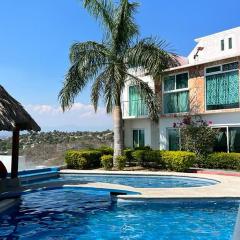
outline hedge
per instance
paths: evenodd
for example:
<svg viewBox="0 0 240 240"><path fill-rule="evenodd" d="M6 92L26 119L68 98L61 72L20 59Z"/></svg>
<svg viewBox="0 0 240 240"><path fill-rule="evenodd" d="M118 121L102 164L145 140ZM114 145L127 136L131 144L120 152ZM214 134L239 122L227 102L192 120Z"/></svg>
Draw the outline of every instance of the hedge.
<svg viewBox="0 0 240 240"><path fill-rule="evenodd" d="M172 171L183 172L187 170L194 165L196 159L196 155L194 153L185 151L161 151L162 160L165 168Z"/></svg>
<svg viewBox="0 0 240 240"><path fill-rule="evenodd" d="M96 149L96 150L100 151L102 155L113 155L114 150L112 150L114 149L108 146L103 146L105 145L101 146L100 148Z"/></svg>
<svg viewBox="0 0 240 240"><path fill-rule="evenodd" d="M195 162L195 155L194 153L179 151L169 151L149 150L151 149L143 150L132 150L128 149L124 151L124 156L120 156L117 160L117 167L120 171L125 167L127 163L132 165L136 165L144 167L151 168L166 169L174 171L185 171L189 168L193 166ZM98 168L102 165L106 169L112 169L112 154L103 154L108 153L112 149L100 148L102 149L90 150L70 150L66 152L65 156L65 160L68 168L77 169L89 169Z"/></svg>
<svg viewBox="0 0 240 240"><path fill-rule="evenodd" d="M65 154L65 161L67 165L68 168L73 169L88 169L99 168L100 166L100 158L102 154L100 151L96 150L68 150Z"/></svg>
<svg viewBox="0 0 240 240"><path fill-rule="evenodd" d="M215 153L209 154L206 158L201 160L200 167L206 168L219 169L225 169L240 170L240 153L232 153L218 152L220 153Z"/></svg>

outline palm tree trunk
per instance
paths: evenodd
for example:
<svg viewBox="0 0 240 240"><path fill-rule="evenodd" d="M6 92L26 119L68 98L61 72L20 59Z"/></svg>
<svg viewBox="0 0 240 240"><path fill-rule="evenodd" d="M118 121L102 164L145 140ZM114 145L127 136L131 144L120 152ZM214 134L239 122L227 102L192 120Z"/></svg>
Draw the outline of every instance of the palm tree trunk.
<svg viewBox="0 0 240 240"><path fill-rule="evenodd" d="M123 126L122 113L121 106L115 106L113 110L113 119L114 137L114 156L113 163L115 167L116 165L116 157L122 155L123 153Z"/></svg>

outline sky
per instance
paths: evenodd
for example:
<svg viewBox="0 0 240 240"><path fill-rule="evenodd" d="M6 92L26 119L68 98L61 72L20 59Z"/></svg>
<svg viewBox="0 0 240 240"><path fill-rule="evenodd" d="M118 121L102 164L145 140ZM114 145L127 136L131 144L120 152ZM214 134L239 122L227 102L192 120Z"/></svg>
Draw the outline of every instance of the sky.
<svg viewBox="0 0 240 240"><path fill-rule="evenodd" d="M69 60L69 47L76 41L83 42L89 40L101 41L102 36L100 26L83 8L80 0L23 0L19 1L13 0L1 0L0 5L0 84L25 107L42 128L43 131L56 130L68 131L87 130L99 130L112 129L112 117L106 114L104 104L100 105L98 113L95 114L90 103L90 85L76 98L76 102L70 111L62 113L57 97L62 85L66 72L70 65ZM180 55L187 56L195 44L193 39L235 27L240 26L240 0L225 1L221 0L203 0L199 1L181 0L162 1L158 0L134 0L139 2L140 6L136 16L136 20L140 27L141 37L155 36L168 42L171 50Z"/></svg>

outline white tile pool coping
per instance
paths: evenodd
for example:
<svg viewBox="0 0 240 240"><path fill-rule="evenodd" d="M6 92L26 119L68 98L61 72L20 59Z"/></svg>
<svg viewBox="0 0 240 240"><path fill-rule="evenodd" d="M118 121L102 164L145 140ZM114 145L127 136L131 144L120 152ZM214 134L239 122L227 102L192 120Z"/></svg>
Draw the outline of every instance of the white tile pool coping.
<svg viewBox="0 0 240 240"><path fill-rule="evenodd" d="M172 176L195 177L204 179L210 179L215 180L220 182L214 185L198 187L176 188L137 188L121 185L112 184L106 183L91 183L81 184L85 187L101 188L108 189L125 190L140 193L137 195L132 194L130 195L119 195L118 198L128 200L158 199L219 199L231 198L232 199L240 199L240 177L213 175L206 174L188 173L164 172L135 171L115 171L91 170L61 170L60 173L65 174L108 174L113 175L117 174L128 175L135 175L158 176Z"/></svg>

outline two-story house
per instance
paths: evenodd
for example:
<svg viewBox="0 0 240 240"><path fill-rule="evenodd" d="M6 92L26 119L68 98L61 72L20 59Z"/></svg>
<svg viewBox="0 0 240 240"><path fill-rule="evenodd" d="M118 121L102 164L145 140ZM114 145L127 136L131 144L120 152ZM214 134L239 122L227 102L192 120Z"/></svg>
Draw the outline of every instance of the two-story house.
<svg viewBox="0 0 240 240"><path fill-rule="evenodd" d="M175 150L179 149L180 145L179 129L173 127L174 123L181 121L184 115L188 114L201 116L205 120L209 122L211 127L219 129L218 134L217 143L214 150L219 151L240 152L240 98L239 89L240 33L240 27L232 29L196 39L196 45L187 58L180 58L180 66L166 70L163 76L158 79L154 79L139 70L133 73L140 77L150 85L161 98L159 118L159 123L154 123L149 119L146 108L143 101L136 90L136 86L129 84L125 89L123 95L124 140L126 147L149 146L155 149L164 149Z"/></svg>

